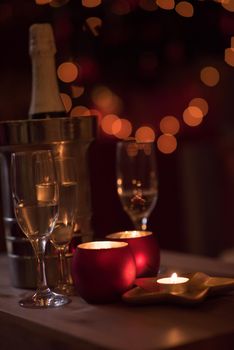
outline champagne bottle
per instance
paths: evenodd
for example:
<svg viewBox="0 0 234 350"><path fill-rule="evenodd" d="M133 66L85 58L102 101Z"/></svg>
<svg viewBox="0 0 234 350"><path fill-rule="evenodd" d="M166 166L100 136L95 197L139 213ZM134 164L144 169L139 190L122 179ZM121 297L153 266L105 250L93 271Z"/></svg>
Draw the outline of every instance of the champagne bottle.
<svg viewBox="0 0 234 350"><path fill-rule="evenodd" d="M55 59L56 48L52 26L48 23L32 24L29 30L29 52L31 57L32 67L32 88L31 101L29 111L29 118L34 119L57 118L66 117L65 109L60 96L56 72Z"/></svg>

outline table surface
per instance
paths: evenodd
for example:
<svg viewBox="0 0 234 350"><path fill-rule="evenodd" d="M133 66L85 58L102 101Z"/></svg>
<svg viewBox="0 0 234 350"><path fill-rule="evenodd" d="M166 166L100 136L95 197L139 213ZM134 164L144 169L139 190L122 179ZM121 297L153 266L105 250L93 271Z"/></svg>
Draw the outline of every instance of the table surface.
<svg viewBox="0 0 234 350"><path fill-rule="evenodd" d="M23 309L18 304L18 300L30 291L14 288L10 284L6 256L2 255L0 259L0 350L21 348L33 350L62 349L96 350L101 349L121 350L134 349L138 350L163 349L234 349L234 292L223 295L208 298L201 304L194 306L159 304L144 306L130 306L122 302L106 305L92 305L88 304L78 296L72 297L72 302L68 305L59 308L49 309ZM214 259L170 252L162 252L161 264L169 271L184 272L202 271L214 276L227 276L234 277L234 264L230 264Z"/></svg>

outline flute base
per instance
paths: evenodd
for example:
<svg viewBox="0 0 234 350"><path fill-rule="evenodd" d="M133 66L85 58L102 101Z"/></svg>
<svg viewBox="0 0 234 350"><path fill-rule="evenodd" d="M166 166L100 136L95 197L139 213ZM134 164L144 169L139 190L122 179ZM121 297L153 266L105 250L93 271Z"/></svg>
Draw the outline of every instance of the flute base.
<svg viewBox="0 0 234 350"><path fill-rule="evenodd" d="M62 306L67 304L71 301L67 296L59 294L52 292L49 288L44 291L38 291L34 294L33 295L19 301L19 305L22 307L29 308L49 308Z"/></svg>
<svg viewBox="0 0 234 350"><path fill-rule="evenodd" d="M77 294L76 291L76 290L73 284L61 284L57 286L52 290L56 293L61 294L67 296L73 296Z"/></svg>

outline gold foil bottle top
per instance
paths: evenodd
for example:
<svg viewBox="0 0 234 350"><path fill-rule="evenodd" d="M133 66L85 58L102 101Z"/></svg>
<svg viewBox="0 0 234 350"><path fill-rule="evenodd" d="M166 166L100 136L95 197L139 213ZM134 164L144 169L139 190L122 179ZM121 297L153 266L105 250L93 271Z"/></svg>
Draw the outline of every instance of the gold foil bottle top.
<svg viewBox="0 0 234 350"><path fill-rule="evenodd" d="M53 31L51 24L47 23L36 23L32 25L31 24L29 31L29 51L30 55L39 54L49 54L53 55L56 53L56 49Z"/></svg>

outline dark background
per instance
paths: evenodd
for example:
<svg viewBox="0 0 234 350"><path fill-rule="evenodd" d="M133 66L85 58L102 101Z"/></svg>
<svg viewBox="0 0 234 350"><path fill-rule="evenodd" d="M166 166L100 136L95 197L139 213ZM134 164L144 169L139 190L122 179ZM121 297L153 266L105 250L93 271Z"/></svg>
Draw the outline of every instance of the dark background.
<svg viewBox="0 0 234 350"><path fill-rule="evenodd" d="M49 22L53 25L57 48L56 65L69 60L78 63L80 71L76 84L85 86L85 92L81 97L73 101L73 105L84 105L90 108L95 108L91 98L92 89L99 84L107 86L122 99L123 105L121 115L132 122L134 130L143 125L152 126L158 138L160 118L165 115L175 115L181 122L180 132L177 136L178 146L174 153L167 155L157 151L157 158L159 182L159 200L149 220L149 229L157 233L162 248L214 256L218 256L234 246L233 229L234 199L234 124L233 120L234 68L224 62L224 49L231 46L231 38L234 34L234 13L228 11L215 1L190 1L194 6L194 15L191 19L182 17L173 10L166 11L159 8L151 12L143 9L139 0L126 1L130 12L124 15L113 14L113 5L119 1L102 1L101 5L95 8L85 8L80 1L71 0L63 6L56 8L49 5L38 5L32 0L15 1L0 1L0 120L19 119L27 118L31 94L31 64L28 52L28 31L30 24L38 22ZM121 208L115 189L115 150L116 138L105 135L100 129L98 138L92 146L90 154L90 162L93 208L93 225L96 237L100 238L111 232L132 228L131 222ZM209 111L202 124L192 128L183 123L182 114L190 100L195 97L204 97L209 105ZM203 67L209 65L219 69L220 81L215 87L208 87L200 81L200 72ZM101 18L102 24L97 30L97 37L87 24L86 19L93 16ZM61 92L71 93L70 85L59 81ZM1 246L4 247L4 233L1 229Z"/></svg>

